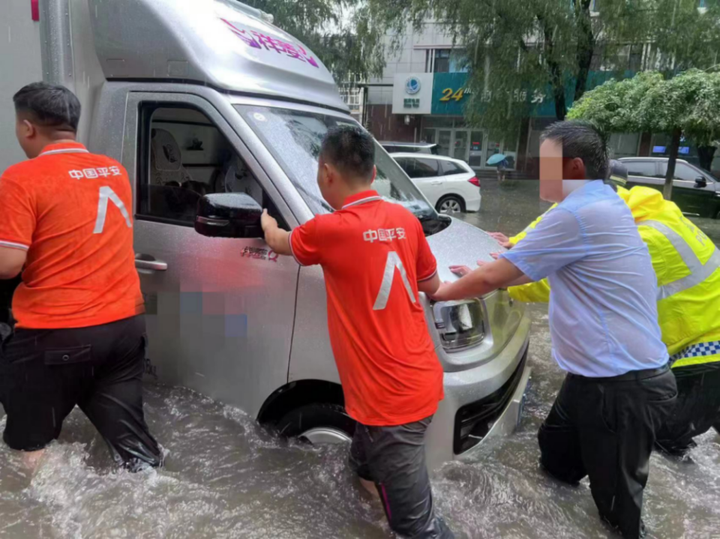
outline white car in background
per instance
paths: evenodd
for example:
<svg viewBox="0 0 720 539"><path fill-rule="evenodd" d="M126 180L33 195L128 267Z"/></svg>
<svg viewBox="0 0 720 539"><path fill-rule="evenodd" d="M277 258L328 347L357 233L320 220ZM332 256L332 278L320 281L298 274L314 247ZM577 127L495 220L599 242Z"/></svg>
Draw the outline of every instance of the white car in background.
<svg viewBox="0 0 720 539"><path fill-rule="evenodd" d="M416 153L391 153L391 155L417 186L439 213L451 215L466 212L476 212L480 210L481 204L481 194L480 183L475 173L468 164L460 160L442 156L428 155L420 155Z"/></svg>

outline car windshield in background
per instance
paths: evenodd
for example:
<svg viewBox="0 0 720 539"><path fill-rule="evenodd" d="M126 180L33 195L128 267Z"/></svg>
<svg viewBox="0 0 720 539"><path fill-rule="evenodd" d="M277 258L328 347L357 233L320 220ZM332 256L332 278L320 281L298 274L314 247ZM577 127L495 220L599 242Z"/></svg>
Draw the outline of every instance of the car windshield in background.
<svg viewBox="0 0 720 539"><path fill-rule="evenodd" d="M332 208L323 200L317 184L318 158L323 138L330 128L339 125L348 125L359 126L357 123L330 115L279 108L239 105L235 107L269 150L298 190L312 211L316 214L332 213ZM376 180L373 186L385 200L403 205L420 219L434 218L437 214L399 167L382 149L376 141L376 164L378 171Z"/></svg>

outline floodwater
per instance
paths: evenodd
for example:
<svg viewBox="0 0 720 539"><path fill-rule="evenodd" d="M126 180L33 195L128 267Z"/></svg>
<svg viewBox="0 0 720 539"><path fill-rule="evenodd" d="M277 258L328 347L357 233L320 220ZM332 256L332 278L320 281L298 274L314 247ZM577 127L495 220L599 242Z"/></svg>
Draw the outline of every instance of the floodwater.
<svg viewBox="0 0 720 539"><path fill-rule="evenodd" d="M43 464L32 481L22 470L17 456L0 444L0 537L5 538L382 538L391 537L380 506L360 491L346 465L346 446L315 447L281 441L267 433L244 414L184 389L147 385L147 414L149 423L167 453L167 467L134 475L114 468L102 442L82 414L76 411L69 417L61 440L50 447ZM438 508L460 538L603 538L612 536L598 520L587 482L575 488L557 484L539 471L536 432L564 377L551 359L546 307L530 306L534 326L530 354L533 378L522 423L517 434L489 445L474 463L449 463L434 475L433 482ZM701 438L689 461L670 460L655 454L652 459L650 484L646 492L645 516L650 538L720 538L720 437L714 431ZM548 206L538 202L536 184L518 181L498 188L496 182L484 182L484 212L466 219L487 229L516 233ZM718 223L700 220L698 224L720 242Z"/></svg>

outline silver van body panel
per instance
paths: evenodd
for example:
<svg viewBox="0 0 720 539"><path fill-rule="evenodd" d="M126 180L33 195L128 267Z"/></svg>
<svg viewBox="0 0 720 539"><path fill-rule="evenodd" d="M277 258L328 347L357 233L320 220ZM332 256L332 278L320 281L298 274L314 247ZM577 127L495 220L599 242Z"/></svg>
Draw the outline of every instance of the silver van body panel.
<svg viewBox="0 0 720 539"><path fill-rule="evenodd" d="M322 104L343 111L349 111L338 93L332 76L316 55L293 37L271 24L252 15L248 7L232 0L88 0L98 59L107 79L192 81L225 90Z"/></svg>
<svg viewBox="0 0 720 539"><path fill-rule="evenodd" d="M24 85L41 80L43 75L41 48L41 24L32 21L29 2L22 0L5 0L0 10L0 71L2 75L0 79L0 128L0 174L9 167L26 158L16 139L15 132L15 112L12 100L13 95Z"/></svg>
<svg viewBox="0 0 720 539"><path fill-rule="evenodd" d="M41 50L46 81L65 83L78 93L84 108L80 137L91 151L112 156L126 166L136 195L140 169L139 151L143 106L156 103L194 107L208 117L250 169L291 229L314 217L310 208L268 149L233 106L240 104L289 108L334 115L351 121L326 69L271 49L245 51L246 44L217 15L223 15L247 28L291 43L291 38L228 0L56 0L42 0L43 30L37 22L29 34L45 45L27 43L27 57L34 62L16 79L12 53L0 56L0 69L14 75L0 84L6 94L17 80L17 87L40 75L38 54ZM271 261L242 257L244 248L266 249L263 239L212 239L197 234L192 227L155 221L138 214L137 195L134 199L136 252L147 260L167 264L167 270L139 269L147 301L150 355L162 382L186 386L244 410L255 418L271 395L291 382L305 380L340 382L328 337L325 287L321 268L302 268L290 257ZM443 349L429 303L423 298L429 329L445 371L445 397L428 434L429 463L433 468L454 457L472 458L479 445L460 456L452 453L457 410L497 392L516 373L527 350L530 323L522 307L501 290L480 300L488 330L482 343L470 349L450 354ZM487 259L498 247L487 234L458 220L445 230L429 238L443 279L450 279L449 264L474 265L477 259ZM488 437L509 432L516 423L530 372L526 369L510 403L496 421ZM17 160L17 153L0 149L0 163L8 165ZM11 0L11 15L29 9L24 1ZM54 46L70 32L72 47ZM11 20L14 31L29 25ZM177 83L177 78L206 84Z"/></svg>

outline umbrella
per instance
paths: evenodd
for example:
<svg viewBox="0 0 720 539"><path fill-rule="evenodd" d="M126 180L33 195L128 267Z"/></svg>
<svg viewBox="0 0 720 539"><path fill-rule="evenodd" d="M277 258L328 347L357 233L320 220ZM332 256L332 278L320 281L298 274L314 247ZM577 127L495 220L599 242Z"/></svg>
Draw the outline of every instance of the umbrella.
<svg viewBox="0 0 720 539"><path fill-rule="evenodd" d="M506 160L506 156L503 154L494 154L489 158L487 162L487 166L493 166L497 165Z"/></svg>

